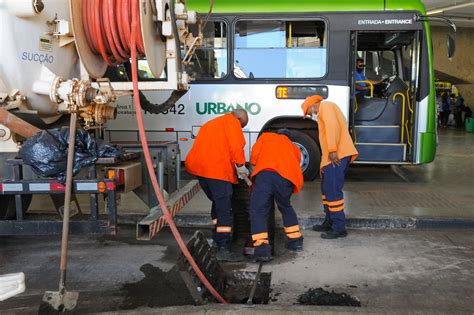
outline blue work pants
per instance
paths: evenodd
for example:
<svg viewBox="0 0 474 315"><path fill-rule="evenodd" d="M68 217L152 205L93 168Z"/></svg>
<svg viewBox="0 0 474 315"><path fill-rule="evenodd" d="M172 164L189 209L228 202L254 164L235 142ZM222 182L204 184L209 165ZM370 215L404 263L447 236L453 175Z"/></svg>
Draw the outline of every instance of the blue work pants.
<svg viewBox="0 0 474 315"><path fill-rule="evenodd" d="M341 161L340 165L334 165L330 164L324 167L322 171L322 184L321 186L323 203L326 219L330 219L332 223L332 229L338 232L345 231L346 229L344 207L344 196L343 194L344 178L350 162L350 157L345 157L339 161Z"/></svg>
<svg viewBox="0 0 474 315"><path fill-rule="evenodd" d="M269 244L268 233L268 217L272 207L273 202L275 201L282 216L285 232L288 239L288 246L291 247L293 242L302 244L303 238L300 232L297 216L290 202L290 199L294 189L294 184L282 177L277 173L273 171L262 171L255 176L254 184L251 195L251 233L254 244L256 256L263 255L271 255L271 248Z"/></svg>
<svg viewBox="0 0 474 315"><path fill-rule="evenodd" d="M215 230L213 234L213 239L217 246L221 247L230 248L232 237L233 220L232 207L232 194L233 192L232 183L226 181L201 177L198 177L199 182L201 187L208 198L212 203L211 216L213 220L217 220L215 226Z"/></svg>

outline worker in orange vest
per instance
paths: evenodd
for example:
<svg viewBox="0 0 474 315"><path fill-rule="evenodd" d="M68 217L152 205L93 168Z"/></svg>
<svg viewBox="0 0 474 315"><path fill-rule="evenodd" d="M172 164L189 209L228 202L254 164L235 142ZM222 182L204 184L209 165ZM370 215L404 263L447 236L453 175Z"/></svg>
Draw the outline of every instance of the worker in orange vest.
<svg viewBox="0 0 474 315"><path fill-rule="evenodd" d="M268 233L268 216L275 199L282 216L284 228L287 238L287 248L294 251L300 251L303 247L303 239L298 222L297 216L291 204L290 199L293 193L298 193L303 185L303 175L300 165L301 153L297 146L290 140L290 131L286 129L281 129L276 132L266 132L262 134L252 148L250 163L255 166L252 173L253 184L250 204L251 210L251 231L254 248L254 254L257 261L268 261L272 259Z"/></svg>
<svg viewBox="0 0 474 315"><path fill-rule="evenodd" d="M321 237L325 239L334 239L347 236L344 209L345 209L343 191L345 173L350 163L356 159L358 154L348 130L348 125L344 116L336 104L328 101L322 101L324 98L319 95L315 95L307 98L301 105L304 117L308 115L315 116L318 123L319 134L319 138L322 154L320 167L322 179L321 187L325 218L322 224L313 226L313 230L322 232Z"/></svg>
<svg viewBox="0 0 474 315"><path fill-rule="evenodd" d="M233 190L232 185L238 183L237 178L242 178L249 175L249 171L245 166L244 148L246 143L241 129L248 124L248 116L246 111L242 109L237 109L231 112L207 122L200 129L192 147L185 161L186 171L198 177L199 183L206 195L212 202L211 216L215 225L213 239L218 248L217 259L224 261L240 261L242 257L229 251L232 237L233 219L231 203Z"/></svg>

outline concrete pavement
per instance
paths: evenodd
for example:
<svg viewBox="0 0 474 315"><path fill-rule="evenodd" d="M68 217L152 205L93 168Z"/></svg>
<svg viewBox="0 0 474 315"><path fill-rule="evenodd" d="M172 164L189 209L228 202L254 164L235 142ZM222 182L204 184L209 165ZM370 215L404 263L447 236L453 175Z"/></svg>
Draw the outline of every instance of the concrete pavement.
<svg viewBox="0 0 474 315"><path fill-rule="evenodd" d="M340 293L344 292L358 298L362 303L362 308L306 307L299 308L301 312L315 311L346 312L401 312L422 311L426 313L472 313L474 309L474 286L474 231L438 230L350 230L349 238L332 241L320 239L318 232L304 231L305 243L303 252L295 255L285 250L283 233L277 233L276 259L263 267L263 272L272 272L272 289L270 306L262 308L258 305L255 309L267 313L293 309L299 295L311 288L320 287ZM132 311L162 312L161 307L193 304L179 276L172 268L178 255L178 249L169 232L165 231L151 242L138 242L133 239L134 230L123 227L117 237L75 236L71 238L68 289L81 291L77 312ZM59 239L55 237L1 237L0 242L0 274L23 271L26 275L27 289L25 293L0 304L0 313L11 311L26 313L36 313L44 290L57 290L59 255ZM199 314L217 314L229 311L234 314L244 314L248 311L241 307L217 308L207 306L203 308L192 308ZM257 266L254 262L225 265L227 269L256 271ZM186 240L193 231L185 229L183 234ZM169 308L170 313L185 309Z"/></svg>

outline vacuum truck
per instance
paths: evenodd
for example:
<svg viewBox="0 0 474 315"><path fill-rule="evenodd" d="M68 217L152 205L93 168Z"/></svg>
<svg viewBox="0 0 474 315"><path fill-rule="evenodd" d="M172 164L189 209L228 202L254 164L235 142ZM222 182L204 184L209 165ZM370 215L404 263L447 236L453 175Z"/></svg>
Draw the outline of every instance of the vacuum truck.
<svg viewBox="0 0 474 315"><path fill-rule="evenodd" d="M139 72L144 66L153 80L138 81L139 90L163 93L165 101L160 104L151 104L140 91L140 98L147 111L159 112L168 110L187 91L190 78L183 69L203 40L200 26L206 22L198 18L196 12L188 11L183 0L1 0L0 1L0 95L0 234L44 234L59 233L60 222L30 223L22 217L30 203L32 195L39 194L51 195L59 216L64 206L61 202L65 186L51 178L42 178L32 173L18 157L18 152L27 139L42 131L67 126L73 113L77 118L77 128L87 131L93 138L102 139L108 122L117 116L117 99L124 97L132 98L131 62L132 44L136 46ZM110 216L111 209L115 212L115 193L134 191L151 207L157 204L143 172L138 141L124 141L124 148L127 153L120 159L99 159L84 176L75 177L73 194L83 193L91 196L91 211L92 227L89 219L84 225L70 223L79 232L115 232L114 228L104 229L99 220L98 201L97 194L105 193L109 218L104 222L108 227L115 225L115 218ZM176 143L165 142L150 146L160 184L170 194L179 187L179 148ZM156 233L159 216L147 221L147 227L153 224ZM134 18L139 24L139 31L134 33L131 27ZM139 4L136 16L132 16L133 1ZM179 190L185 195L196 187ZM191 24L196 25L194 34L188 29ZM181 196L172 196L174 201L179 201ZM115 192L111 193L111 187L118 187Z"/></svg>

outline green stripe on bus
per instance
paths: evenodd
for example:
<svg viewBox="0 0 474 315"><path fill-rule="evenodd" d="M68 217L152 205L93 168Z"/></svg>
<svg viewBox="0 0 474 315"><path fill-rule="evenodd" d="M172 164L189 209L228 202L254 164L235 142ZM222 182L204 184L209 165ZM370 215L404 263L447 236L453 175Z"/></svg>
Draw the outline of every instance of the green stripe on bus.
<svg viewBox="0 0 474 315"><path fill-rule="evenodd" d="M366 0L362 1L346 0L299 0L301 1L287 0L215 0L213 13L252 13L303 12L331 12L354 11L372 11L395 10L411 10L418 11L424 14L425 8L421 1L417 0ZM189 10L194 10L201 13L209 12L209 0L188 0L186 2Z"/></svg>
<svg viewBox="0 0 474 315"><path fill-rule="evenodd" d="M429 163L433 161L435 157L436 151L436 134L434 133L422 133L421 135L420 144L421 148L420 153L421 151L420 163Z"/></svg>

